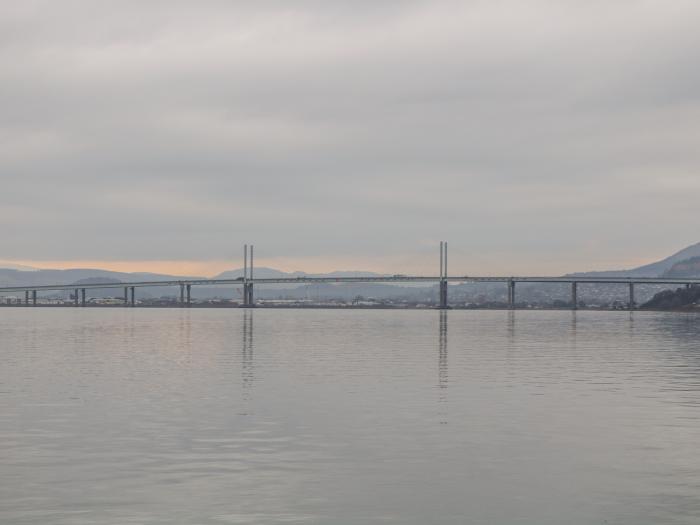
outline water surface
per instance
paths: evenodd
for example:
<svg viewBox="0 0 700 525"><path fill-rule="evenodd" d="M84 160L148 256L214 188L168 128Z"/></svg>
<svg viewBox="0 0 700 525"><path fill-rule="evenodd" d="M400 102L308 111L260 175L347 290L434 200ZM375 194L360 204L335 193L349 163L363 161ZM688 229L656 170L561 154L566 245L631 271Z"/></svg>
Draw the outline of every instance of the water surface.
<svg viewBox="0 0 700 525"><path fill-rule="evenodd" d="M134 309L1 308L0 319L0 524L287 524L291 523L528 524L618 524L697 523L700 515L700 333L697 315L630 312L342 311L338 310Z"/></svg>

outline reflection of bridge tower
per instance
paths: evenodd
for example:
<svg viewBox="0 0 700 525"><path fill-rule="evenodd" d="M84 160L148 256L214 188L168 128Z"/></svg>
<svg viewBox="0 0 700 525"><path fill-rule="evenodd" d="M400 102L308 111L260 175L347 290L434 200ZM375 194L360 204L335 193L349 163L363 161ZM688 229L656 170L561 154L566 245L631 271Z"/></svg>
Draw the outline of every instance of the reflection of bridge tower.
<svg viewBox="0 0 700 525"><path fill-rule="evenodd" d="M439 342L438 349L439 353L438 360L438 374L439 402L444 410L440 410L440 424L447 424L447 409L446 411L448 380L448 359L447 336L447 313L444 309L439 312Z"/></svg>
<svg viewBox="0 0 700 525"><path fill-rule="evenodd" d="M188 311L188 313L182 313L179 317L178 329L179 335L179 339L182 343L182 345L188 356L188 359L191 355L193 346L192 341L191 331L192 329L191 318Z"/></svg>
<svg viewBox="0 0 700 525"><path fill-rule="evenodd" d="M509 309L507 319L507 330L509 341L512 347L514 343L515 337L515 312Z"/></svg>
<svg viewBox="0 0 700 525"><path fill-rule="evenodd" d="M254 380L253 342L253 314L252 310L244 310L242 320L243 318L242 337L243 335L241 362L243 396L245 401L249 399Z"/></svg>

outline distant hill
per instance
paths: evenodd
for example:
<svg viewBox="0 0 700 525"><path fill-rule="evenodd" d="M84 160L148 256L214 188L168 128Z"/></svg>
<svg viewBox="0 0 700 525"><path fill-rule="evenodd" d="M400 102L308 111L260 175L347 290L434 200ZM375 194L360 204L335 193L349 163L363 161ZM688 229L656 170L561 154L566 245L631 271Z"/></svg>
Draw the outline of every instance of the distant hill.
<svg viewBox="0 0 700 525"><path fill-rule="evenodd" d="M700 257L692 257L676 263L670 268L664 272L663 276L673 278L696 278L700 277Z"/></svg>
<svg viewBox="0 0 700 525"><path fill-rule="evenodd" d="M201 277L186 277L163 274L145 273L127 273L96 269L37 270L31 271L23 271L11 269L0 269L0 287L61 284L68 285L87 279L98 279L107 280L112 279L118 282L151 281L159 281L197 278Z"/></svg>
<svg viewBox="0 0 700 525"><path fill-rule="evenodd" d="M279 270L265 267L254 267L254 278L273 278L294 277L303 276L306 275L302 272L287 273ZM213 277L213 279L236 279L243 276L243 268L236 269L225 271Z"/></svg>
<svg viewBox="0 0 700 525"><path fill-rule="evenodd" d="M352 271L336 271L328 273L314 274L299 271L295 272L287 272L265 267L254 267L254 278L283 278L306 277L339 277L380 276L380 274L372 272ZM243 276L243 268L236 269L223 272L215 276L214 279L235 279Z"/></svg>
<svg viewBox="0 0 700 525"><path fill-rule="evenodd" d="M641 306L645 309L694 309L700 307L700 287L696 286L679 288L675 290L665 290L654 295L652 299Z"/></svg>
<svg viewBox="0 0 700 525"><path fill-rule="evenodd" d="M119 284L123 282L122 280L112 278L102 277L88 277L90 278L81 279L72 284L81 285L85 285L106 284Z"/></svg>
<svg viewBox="0 0 700 525"><path fill-rule="evenodd" d="M619 277L623 276L638 277L661 277L677 263L696 257L700 257L700 243L696 243L662 260L636 268L626 270L585 272L570 274L572 276L601 277Z"/></svg>
<svg viewBox="0 0 700 525"><path fill-rule="evenodd" d="M74 283L78 288L81 285L110 284L119 284L124 282L118 279L106 277L90 277L88 278L80 279ZM108 297L122 296L122 291L115 289L94 289L90 291L89 297L99 297L101 298Z"/></svg>
<svg viewBox="0 0 700 525"><path fill-rule="evenodd" d="M66 285L95 284L112 284L142 281L163 281L197 279L206 279L202 277L182 276L148 273L127 273L96 269L79 269L23 271L12 269L0 269L0 287L49 285L53 284ZM347 296L351 294L378 297L391 296L408 293L390 285L367 284L363 285L350 285L340 293L338 288L327 288L316 285L312 288L304 285L280 285L267 285L255 291L258 297L272 297L285 296L302 298L310 296L323 298L333 294ZM315 275L302 272L286 272L264 267L255 267L254 277L261 278L313 276L376 276L381 274L363 272L341 271ZM197 286L192 289L192 297L197 298L229 297L238 298L238 292L230 284L220 286ZM139 297L160 297L165 296L176 297L180 291L175 287L145 287L138 290ZM93 297L120 297L124 291L117 289L92 289L89 295ZM239 268L221 273L213 278L220 279L235 279L243 275L243 269ZM39 295L65 295L69 293L44 292Z"/></svg>
<svg viewBox="0 0 700 525"><path fill-rule="evenodd" d="M25 271L35 271L39 269L30 266L20 265L2 261L0 261L0 269L7 269Z"/></svg>
<svg viewBox="0 0 700 525"><path fill-rule="evenodd" d="M110 283L145 281L192 280L209 278L200 276L182 276L141 272L129 273L97 269L36 270L24 271L16 269L0 269L0 287L23 286L59 284L64 285ZM378 276L382 274L370 272L348 271L338 271L321 274L310 274L303 272L285 272L271 268L257 266L254 270L254 278L296 277L312 276L325 277L356 276ZM235 279L243 276L243 268L223 272L213 277L215 279Z"/></svg>

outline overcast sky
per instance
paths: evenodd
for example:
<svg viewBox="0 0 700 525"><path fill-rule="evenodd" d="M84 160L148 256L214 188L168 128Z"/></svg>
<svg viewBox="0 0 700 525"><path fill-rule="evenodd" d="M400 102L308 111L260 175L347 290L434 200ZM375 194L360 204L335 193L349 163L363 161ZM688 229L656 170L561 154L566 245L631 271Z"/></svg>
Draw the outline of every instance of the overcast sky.
<svg viewBox="0 0 700 525"><path fill-rule="evenodd" d="M288 270L359 269L396 273L437 272L437 242L450 241L450 269L460 274L539 274L625 267L660 258L700 239L698 212L700 187L700 4L697 0L319 1L25 1L0 4L0 259L47 267L81 266L207 274L240 265L242 244L254 242L260 263Z"/></svg>

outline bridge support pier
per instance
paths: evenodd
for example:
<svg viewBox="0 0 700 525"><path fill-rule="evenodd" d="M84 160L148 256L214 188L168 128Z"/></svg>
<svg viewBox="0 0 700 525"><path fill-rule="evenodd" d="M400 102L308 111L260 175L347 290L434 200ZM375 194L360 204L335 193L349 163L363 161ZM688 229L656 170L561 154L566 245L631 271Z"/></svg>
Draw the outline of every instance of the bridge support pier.
<svg viewBox="0 0 700 525"><path fill-rule="evenodd" d="M448 309L448 292L447 288L448 284L447 277L447 242L441 240L440 245L440 271L439 294L439 309Z"/></svg>
<svg viewBox="0 0 700 525"><path fill-rule="evenodd" d="M254 249L253 245L248 246L247 243L244 247L244 258L243 281L243 307L253 307L255 303L254 299L253 282L251 282L253 278L254 256ZM248 253L250 250L250 266L248 266Z"/></svg>
<svg viewBox="0 0 700 525"><path fill-rule="evenodd" d="M634 283L629 283L629 309L634 311L635 307L635 296Z"/></svg>
<svg viewBox="0 0 700 525"><path fill-rule="evenodd" d="M191 284L187 284L186 287L186 301L187 307L190 307L191 305Z"/></svg>
<svg viewBox="0 0 700 525"><path fill-rule="evenodd" d="M35 306L37 305L37 292L38 291L34 290L32 292L32 305Z"/></svg>
<svg viewBox="0 0 700 525"><path fill-rule="evenodd" d="M515 281L511 279L508 282L508 306L511 310L515 308Z"/></svg>
<svg viewBox="0 0 700 525"><path fill-rule="evenodd" d="M28 306L29 304L29 290L25 290L25 303L24 301L25 306Z"/></svg>
<svg viewBox="0 0 700 525"><path fill-rule="evenodd" d="M577 286L578 282L572 282L571 285L571 297L572 307L573 311L578 309Z"/></svg>
<svg viewBox="0 0 700 525"><path fill-rule="evenodd" d="M185 301L184 293L185 285L181 283L180 286L180 296L179 301L180 307L184 307Z"/></svg>
<svg viewBox="0 0 700 525"><path fill-rule="evenodd" d="M84 307L86 306L86 289L84 288L82 289L81 290L81 306Z"/></svg>
<svg viewBox="0 0 700 525"><path fill-rule="evenodd" d="M128 287L124 287L124 307L128 307Z"/></svg>
<svg viewBox="0 0 700 525"><path fill-rule="evenodd" d="M443 280L439 284L439 301L440 309L446 309L448 306L448 298L447 281Z"/></svg>
<svg viewBox="0 0 700 525"><path fill-rule="evenodd" d="M131 307L134 307L135 305L135 287L131 286L133 287L130 287L131 303Z"/></svg>
<svg viewBox="0 0 700 525"><path fill-rule="evenodd" d="M74 292L74 306L77 307L78 307L79 303L79 289L75 289Z"/></svg>

